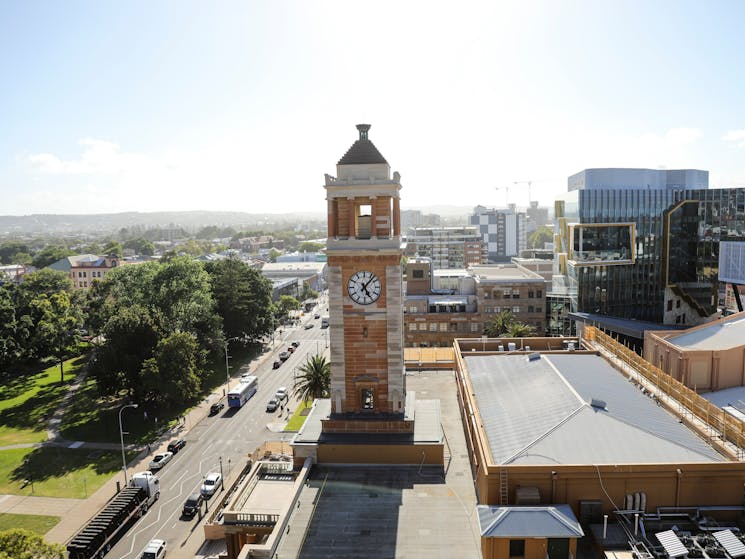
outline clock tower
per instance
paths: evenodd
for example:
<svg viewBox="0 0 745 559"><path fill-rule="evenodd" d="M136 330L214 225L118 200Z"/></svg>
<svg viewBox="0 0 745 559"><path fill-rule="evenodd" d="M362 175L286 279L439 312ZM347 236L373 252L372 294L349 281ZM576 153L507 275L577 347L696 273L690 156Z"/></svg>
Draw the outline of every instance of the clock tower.
<svg viewBox="0 0 745 559"><path fill-rule="evenodd" d="M327 265L329 292L329 332L331 375L329 416L323 422L323 433L413 433L413 417L407 417L403 351L403 312L402 247L400 225L400 176L396 171L391 175L390 166L368 137L370 124L358 124L359 137L337 164L337 177L324 176L328 213Z"/></svg>

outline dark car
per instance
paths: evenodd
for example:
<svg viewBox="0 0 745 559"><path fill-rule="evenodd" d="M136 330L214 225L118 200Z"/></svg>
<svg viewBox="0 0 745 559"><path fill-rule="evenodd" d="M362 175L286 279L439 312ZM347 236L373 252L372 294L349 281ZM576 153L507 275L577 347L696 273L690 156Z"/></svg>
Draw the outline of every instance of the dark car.
<svg viewBox="0 0 745 559"><path fill-rule="evenodd" d="M273 363L273 369L277 369L281 367L282 362L278 360L275 360Z"/></svg>
<svg viewBox="0 0 745 559"><path fill-rule="evenodd" d="M192 518L201 508L204 501L204 497L200 493L196 493L189 496L185 502L183 507L182 516Z"/></svg>
<svg viewBox="0 0 745 559"><path fill-rule="evenodd" d="M285 361L290 358L290 353L286 351L281 351L278 356L281 361Z"/></svg>
<svg viewBox="0 0 745 559"><path fill-rule="evenodd" d="M224 403L222 402L216 402L218 403L213 403L210 407L210 415L214 415L220 412L224 407Z"/></svg>
<svg viewBox="0 0 745 559"><path fill-rule="evenodd" d="M268 412L272 412L276 411L279 406L279 402L274 398L273 398L268 401L268 402L266 406L266 411Z"/></svg>
<svg viewBox="0 0 745 559"><path fill-rule="evenodd" d="M170 442L167 447L167 450L172 453L175 454L186 445L186 441L183 439L177 439L177 440Z"/></svg>
<svg viewBox="0 0 745 559"><path fill-rule="evenodd" d="M300 344L300 342L298 341L294 341L291 343L292 347L297 348Z"/></svg>

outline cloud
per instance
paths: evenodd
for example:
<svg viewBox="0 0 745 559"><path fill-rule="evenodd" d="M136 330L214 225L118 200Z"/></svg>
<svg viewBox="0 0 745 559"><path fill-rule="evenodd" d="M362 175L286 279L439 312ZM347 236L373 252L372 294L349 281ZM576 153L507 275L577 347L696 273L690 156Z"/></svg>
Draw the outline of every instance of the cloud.
<svg viewBox="0 0 745 559"><path fill-rule="evenodd" d="M737 147L741 148L745 148L745 129L738 130L732 130L727 132L722 138L725 142L733 143Z"/></svg>
<svg viewBox="0 0 745 559"><path fill-rule="evenodd" d="M27 159L34 171L51 174L65 174L69 175L88 174L113 174L147 168L153 166L149 158L141 154L128 153L122 152L117 144L104 140L87 138L81 139L78 143L85 147L79 159L65 160L51 153L31 154Z"/></svg>

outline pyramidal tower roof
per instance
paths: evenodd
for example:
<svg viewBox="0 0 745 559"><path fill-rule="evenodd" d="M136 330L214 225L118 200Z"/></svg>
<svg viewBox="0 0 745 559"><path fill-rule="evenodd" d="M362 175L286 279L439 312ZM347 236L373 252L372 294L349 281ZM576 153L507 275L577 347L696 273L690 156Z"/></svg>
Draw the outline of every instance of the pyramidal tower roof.
<svg viewBox="0 0 745 559"><path fill-rule="evenodd" d="M374 164L387 164L386 160L374 145L368 138L368 132L371 126L368 124L359 124L355 126L359 132L359 138L349 149L342 158L338 161L337 165Z"/></svg>

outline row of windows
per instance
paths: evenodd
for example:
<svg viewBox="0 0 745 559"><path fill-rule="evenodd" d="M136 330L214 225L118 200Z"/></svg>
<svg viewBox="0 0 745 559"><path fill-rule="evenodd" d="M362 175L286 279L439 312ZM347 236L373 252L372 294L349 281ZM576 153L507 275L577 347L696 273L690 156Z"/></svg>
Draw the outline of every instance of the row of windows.
<svg viewBox="0 0 745 559"><path fill-rule="evenodd" d="M94 270L95 271L91 271L91 277L94 278L102 278L103 276L103 272ZM88 272L84 271L78 271L78 278L87 278L88 276Z"/></svg>
<svg viewBox="0 0 745 559"><path fill-rule="evenodd" d="M502 312L504 310L509 310L514 314L518 314L522 312L533 313L540 313L544 312L544 308L541 306L535 306L529 305L527 308L518 306L506 307L497 306L493 307L484 307L483 312L487 314L494 314Z"/></svg>
<svg viewBox="0 0 745 559"><path fill-rule="evenodd" d="M459 323L435 322L423 323L409 323L408 328L409 332L451 332L467 332L469 329L468 323ZM481 332L483 328L483 324L476 322L470 323L470 331L473 333ZM544 326L540 320L535 322L526 322L527 325L535 327L537 332L540 334Z"/></svg>
<svg viewBox="0 0 745 559"><path fill-rule="evenodd" d="M520 299L520 291L517 289L509 289L509 288L502 291L497 290L490 292L488 291L484 291L484 298L487 299L491 298L498 299L502 298L507 299L511 298L514 299ZM542 298L543 296L542 290L533 291L528 291L527 298Z"/></svg>

